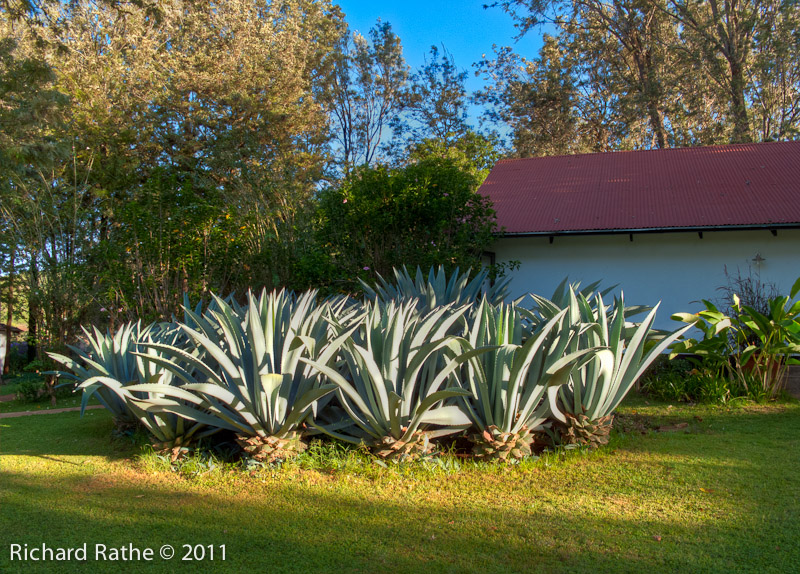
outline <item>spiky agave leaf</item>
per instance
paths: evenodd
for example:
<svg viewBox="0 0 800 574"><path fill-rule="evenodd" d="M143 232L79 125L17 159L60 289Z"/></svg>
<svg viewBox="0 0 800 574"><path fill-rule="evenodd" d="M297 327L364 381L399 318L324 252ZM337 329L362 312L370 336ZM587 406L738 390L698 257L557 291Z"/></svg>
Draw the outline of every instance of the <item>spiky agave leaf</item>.
<svg viewBox="0 0 800 574"><path fill-rule="evenodd" d="M76 390L83 390L82 413L89 399L94 396L112 412L117 428L123 430L133 428L139 424L143 425L160 445L184 446L194 439L215 432L170 414L153 415L147 410L160 395L150 393L149 385L160 382L162 386L168 386L174 382L171 374L151 361L152 357L159 355L154 351L138 354L142 343L157 341L174 343L178 332L174 324L166 323L153 324L143 328L137 323L130 323L122 326L114 336L100 333L96 328L92 333L85 331L89 340L88 352L72 347L79 356L79 361L53 353L52 357L71 369L73 373L64 375L79 381Z"/></svg>
<svg viewBox="0 0 800 574"><path fill-rule="evenodd" d="M459 373L463 385L471 391L462 401L464 409L479 432L472 437L480 441L488 429L494 429L506 439L529 434L522 429L536 430L543 425L549 411L549 402L554 401L558 387L568 382L570 373L590 359L597 349L589 348L570 353L566 352L570 342L576 333L569 323L566 310L561 311L523 341L523 316L515 305L501 304L493 307L484 299L470 322L467 335L469 352L456 359L456 363L466 363ZM526 452L530 449L518 449L514 452Z"/></svg>
<svg viewBox="0 0 800 574"><path fill-rule="evenodd" d="M588 348L600 349L579 369L572 371L568 384L559 388L557 400L550 403L550 415L564 425L568 424L567 415L582 422L584 428L591 428L583 423L585 417L599 429L605 428L597 422L611 415L635 383L650 364L691 326L672 332L665 336L653 332L652 327L658 307L652 308L641 323L633 323L626 321L629 314L621 294L610 307L606 307L601 294L596 294L594 303L590 303L585 297L570 290L569 303L561 312L566 311L570 323L577 332L568 346L569 353ZM569 423L570 427L575 427L575 423Z"/></svg>
<svg viewBox="0 0 800 574"><path fill-rule="evenodd" d="M401 269L393 269L395 278L393 283L378 274L378 281L374 287L364 281L360 280L366 299L373 301L381 300L385 303L390 301L401 302L413 299L417 301L417 307L420 312L428 312L440 306L449 305L456 307L475 303L485 296L494 304L501 302L508 295L508 286L510 279L506 278L489 285L489 269L482 269L470 280L470 269L462 274L457 267L448 278L443 266L436 268L431 267L426 277L418 266L414 278L404 265Z"/></svg>
<svg viewBox="0 0 800 574"><path fill-rule="evenodd" d="M447 365L461 350L463 341L447 333L462 317L467 307L455 309L448 305L421 316L416 310L416 302L412 300L402 304L377 302L368 304L368 313L363 326L341 349L343 359L338 369L319 361L305 360L337 386L337 396L351 428L341 428L346 425L310 423L321 431L340 439L355 443L364 442L379 450L384 449L387 439L408 445L419 430L429 438L451 434L469 427L469 421L459 407L446 402L468 392L454 385L443 388L448 379L455 380L442 373L441 364Z"/></svg>
<svg viewBox="0 0 800 574"><path fill-rule="evenodd" d="M113 335L109 332L103 333L93 326L91 331L82 327L85 336L86 350L73 346L68 346L77 358L69 357L56 353L47 352L48 356L70 370L56 373L59 377L75 380L83 393L81 407L81 415L91 397L96 397L101 404L111 412L115 419L121 425L136 423L138 417L131 409L128 400L100 381L107 378L116 381L122 386L141 382L136 356L132 355L140 339L144 338L156 326L152 325L142 329L140 322L130 322L121 326Z"/></svg>
<svg viewBox="0 0 800 574"><path fill-rule="evenodd" d="M248 292L248 306L238 311L223 301L216 299L216 309L209 311L203 323L198 322L198 331L182 324L182 329L202 352L199 356L191 356L185 351L158 344L145 345L171 358L158 361L184 382L180 390L194 394L201 401L198 406L177 405L168 401L178 397L169 387L161 389L167 401L152 408L150 412L171 412L189 420L211 424L237 432L242 443L254 448L256 444L273 445L272 439L283 441L293 438L305 420L316 408L318 402L336 389L334 385L321 385L316 370L300 360L308 356L326 365L334 359L339 348L358 325L357 319L349 330L334 336L329 328L329 303L316 304L316 292L311 291L299 296L286 291L268 293L264 290L259 298ZM204 382L194 380L179 366L180 362L190 365L203 376Z"/></svg>

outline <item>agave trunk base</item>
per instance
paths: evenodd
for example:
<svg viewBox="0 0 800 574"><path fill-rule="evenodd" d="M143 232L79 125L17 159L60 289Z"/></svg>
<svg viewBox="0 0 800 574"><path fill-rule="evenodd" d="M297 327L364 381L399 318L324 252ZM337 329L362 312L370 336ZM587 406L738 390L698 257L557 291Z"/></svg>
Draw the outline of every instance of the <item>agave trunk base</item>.
<svg viewBox="0 0 800 574"><path fill-rule="evenodd" d="M567 424L559 423L553 428L556 432L561 445L572 445L587 446L590 448L595 448L607 444L609 440L609 436L613 422L613 415L609 415L591 421L585 414L580 414L574 415L566 412Z"/></svg>
<svg viewBox="0 0 800 574"><path fill-rule="evenodd" d="M256 461L270 463L291 458L307 449L307 444L300 439L300 433L295 432L283 438L271 436L238 436L236 440L239 445L248 456Z"/></svg>
<svg viewBox="0 0 800 574"><path fill-rule="evenodd" d="M408 441L403 441L390 436L383 437L371 450L375 455L386 460L414 460L432 454L434 446L423 432L418 431L412 435Z"/></svg>
<svg viewBox="0 0 800 574"><path fill-rule="evenodd" d="M497 426L493 425L488 427L481 433L473 435L469 438L473 443L473 455L480 460L507 462L513 460L520 460L532 454L531 447L534 437L527 427L522 427L518 433L502 432Z"/></svg>
<svg viewBox="0 0 800 574"><path fill-rule="evenodd" d="M161 442L157 442L152 444L154 451L159 454L165 455L169 455L171 462L175 462L176 460L185 458L190 451L189 445L190 441L185 439L182 435L172 440Z"/></svg>

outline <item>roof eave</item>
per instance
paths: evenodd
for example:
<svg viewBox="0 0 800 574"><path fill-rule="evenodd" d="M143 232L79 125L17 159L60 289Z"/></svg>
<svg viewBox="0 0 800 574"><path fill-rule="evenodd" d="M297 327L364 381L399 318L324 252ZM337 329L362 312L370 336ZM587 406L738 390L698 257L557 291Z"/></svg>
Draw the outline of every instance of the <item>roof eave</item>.
<svg viewBox="0 0 800 574"><path fill-rule="evenodd" d="M752 225L717 225L682 227L636 228L590 230L535 231L525 232L502 232L495 234L502 238L529 237L579 236L584 235L622 235L635 234L674 233L686 232L691 233L722 231L748 231L761 230L776 231L782 229L800 229L800 222L794 223L775 223Z"/></svg>

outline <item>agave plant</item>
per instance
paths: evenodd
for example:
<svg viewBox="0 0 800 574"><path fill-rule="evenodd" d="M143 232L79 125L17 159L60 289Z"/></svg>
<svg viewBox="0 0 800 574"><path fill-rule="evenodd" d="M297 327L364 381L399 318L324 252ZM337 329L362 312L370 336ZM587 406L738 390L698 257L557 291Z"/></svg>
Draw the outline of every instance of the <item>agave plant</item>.
<svg viewBox="0 0 800 574"><path fill-rule="evenodd" d="M118 429L125 430L141 423L155 439L155 448L162 450L172 450L174 457L194 440L215 432L217 428L208 428L169 413L154 414L146 411L155 398L141 384L160 382L163 387L174 383L173 375L150 360L153 356L159 356L157 351L149 350L144 354L136 354L143 343L161 342L176 345L179 333L174 324L166 323L155 324L142 328L139 323L127 323L113 336L101 333L95 328L93 335L85 331L89 345L88 353L74 347L70 348L79 356L80 362L56 353L48 353L52 358L70 369L73 373L59 373L59 375L78 381L77 390L83 390L81 413L93 395L113 414Z"/></svg>
<svg viewBox="0 0 800 574"><path fill-rule="evenodd" d="M247 308L238 313L228 304L216 297L216 309L208 310L202 321L195 321L198 330L179 325L202 353L194 355L179 348L153 343L144 345L172 359L149 357L186 383L179 388L160 385L139 385L134 389L162 394L162 399L147 408L148 412L176 414L194 422L203 423L237 432L239 445L255 460L271 462L292 456L306 447L301 438L304 422L316 410L318 402L337 388L333 384L320 385L318 371L301 360L305 356L324 364L331 362L341 345L358 326L358 322L334 338L329 327L329 304L316 304L316 292L311 291L299 296L287 291L264 293L257 297L249 292ZM194 377L181 364L190 365L198 372Z"/></svg>
<svg viewBox="0 0 800 574"><path fill-rule="evenodd" d="M523 323L524 316L515 305L491 305L484 299L471 319L467 336L470 348L476 350L455 360L466 363L462 375L470 394L462 398L465 411L478 432L470 437L475 446L473 451L480 459L493 460L520 459L530 454L535 431L541 430L549 413L548 400L554 403L559 386L568 382L571 371L591 357L597 349L587 348L566 353L572 338L577 335L577 327L570 325L565 308L533 333L526 333Z"/></svg>
<svg viewBox="0 0 800 574"><path fill-rule="evenodd" d="M595 446L607 443L614 411L632 387L652 362L692 326L686 327L665 335L652 331L652 325L659 305L652 308L641 323L630 323L626 319L631 313L626 309L622 293L608 309L600 293L596 294L593 303L570 289L569 304L565 310L571 323L579 328L579 335L572 339L568 348L570 353L589 348L600 348L587 363L572 372L569 383L559 388L557 401L551 404L551 415L558 420L554 437L562 443Z"/></svg>
<svg viewBox="0 0 800 574"><path fill-rule="evenodd" d="M508 293L508 284L511 279L504 279L488 287L489 269L483 269L470 280L470 269L461 275L456 267L449 279L442 265L437 269L431 268L426 278L418 266L413 279L405 266L400 270L394 268L395 282L391 283L378 274L378 284L374 287L360 279L366 299L374 301L379 300L384 302L393 301L399 302L413 299L417 300L418 309L422 312L428 312L438 306L451 305L457 307L478 302L485 295L491 303L498 303L504 299Z"/></svg>
<svg viewBox="0 0 800 574"><path fill-rule="evenodd" d="M601 281L595 281L582 288L580 282L569 282L566 277L556 288L549 299L532 293L527 294L535 301L531 312L527 314L530 321L535 325L548 320L563 309L570 308L572 297L590 302L590 306L596 304L598 294L601 300L616 288L617 284L598 291ZM649 312L653 307L637 305L625 307L625 315L626 319L642 313ZM517 300L516 303L520 303L526 296ZM614 307L608 307L607 311L612 312ZM593 314L596 314L596 308L593 307Z"/></svg>
<svg viewBox="0 0 800 574"><path fill-rule="evenodd" d="M415 299L404 303L378 301L369 304L366 320L360 332L343 345L341 371L318 360L302 360L318 370L337 386L337 394L342 412L340 420L328 424L312 423L316 428L336 438L353 443L365 443L380 457L391 459L411 458L432 452L430 439L464 430L471 424L462 410L446 401L469 393L456 385L444 387L445 381L455 379L448 374L446 367L461 351L463 341L447 333L461 319L467 308L446 305L423 315L417 312Z"/></svg>
<svg viewBox="0 0 800 574"><path fill-rule="evenodd" d="M93 326L92 331L82 328L87 344L86 350L73 346L67 346L77 356L77 360L57 353L47 353L49 357L70 370L55 373L58 377L76 381L83 392L81 407L81 415L91 397L96 397L99 402L112 413L116 425L121 428L135 426L139 418L131 411L128 400L96 379L101 378L116 381L116 387L140 383L137 359L133 354L139 341L152 327L142 328L140 322L124 324L113 336L109 332L103 333Z"/></svg>

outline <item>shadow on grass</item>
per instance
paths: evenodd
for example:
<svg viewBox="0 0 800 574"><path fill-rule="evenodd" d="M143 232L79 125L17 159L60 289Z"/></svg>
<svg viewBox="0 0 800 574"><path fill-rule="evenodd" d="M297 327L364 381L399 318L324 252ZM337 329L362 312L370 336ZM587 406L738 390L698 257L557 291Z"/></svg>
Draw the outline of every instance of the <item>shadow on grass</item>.
<svg viewBox="0 0 800 574"><path fill-rule="evenodd" d="M163 475L152 477L117 464L116 471L97 475L67 467L53 467L50 473L0 468L0 572L326 572L360 573L383 572L498 572L793 572L800 561L800 513L796 493L800 431L800 411L706 413L691 433L622 438L615 454L550 471L493 475L472 471L465 476L370 481L362 477L288 474L276 480L247 477L211 486ZM45 429L36 421L0 429L0 453L27 455L45 460L72 455L124 456L109 445L110 416L66 420ZM55 548L89 544L91 560L84 564L21 563L9 561L9 544L40 545L44 542ZM151 562L119 563L95 562L91 550L94 544L158 549L163 544L174 545L178 556L169 562L157 557ZM184 544L226 547L226 561L180 562Z"/></svg>
<svg viewBox="0 0 800 574"><path fill-rule="evenodd" d="M124 437L116 438L112 437L113 425L111 415L103 409L87 411L82 418L78 412L71 412L34 416L0 419L0 455L21 455L41 457L86 456L103 456L109 460L125 458L139 450L132 439ZM61 458L59 462L67 462Z"/></svg>
<svg viewBox="0 0 800 574"><path fill-rule="evenodd" d="M462 498L452 492L443 497L405 493L400 483L395 491L352 494L342 483L295 484L288 481L263 485L251 479L233 487L234 492L219 494L181 482L167 484L148 482L141 476L69 476L53 477L7 472L0 473L2 503L0 566L3 572L53 571L52 564L9 562L10 543L64 547L101 543L109 547L128 545L157 549L168 542L181 553L183 544L226 545L226 562L189 562L156 560L124 565L121 571L284 572L476 572L745 572L790 572L800 559L796 545L798 517L783 522L770 510L743 523L741 519L685 520L679 511L666 517L614 518L587 503L584 512L567 512L553 505L535 505L538 494L532 491L525 502L494 507L468 494ZM91 561L86 564L59 564L58 571L120 571L120 564Z"/></svg>

